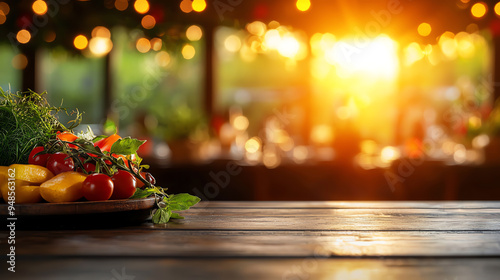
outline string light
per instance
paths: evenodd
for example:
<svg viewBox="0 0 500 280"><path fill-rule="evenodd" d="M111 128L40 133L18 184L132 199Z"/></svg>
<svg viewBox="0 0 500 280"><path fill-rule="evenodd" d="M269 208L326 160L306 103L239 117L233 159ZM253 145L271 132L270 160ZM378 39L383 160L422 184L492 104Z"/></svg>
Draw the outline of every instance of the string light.
<svg viewBox="0 0 500 280"><path fill-rule="evenodd" d="M76 36L73 42L74 46L78 49L81 50L85 49L88 45L88 39L83 35L80 35Z"/></svg>
<svg viewBox="0 0 500 280"><path fill-rule="evenodd" d="M200 12L204 11L206 7L206 3L205 0L194 0L192 3L192 7L194 11L199 12Z"/></svg>

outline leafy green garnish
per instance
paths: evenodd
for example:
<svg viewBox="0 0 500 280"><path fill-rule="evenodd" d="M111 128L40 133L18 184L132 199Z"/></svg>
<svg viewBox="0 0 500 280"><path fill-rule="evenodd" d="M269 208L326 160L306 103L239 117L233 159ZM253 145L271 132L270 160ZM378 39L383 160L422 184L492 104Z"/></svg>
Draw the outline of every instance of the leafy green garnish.
<svg viewBox="0 0 500 280"><path fill-rule="evenodd" d="M72 129L81 123L82 115L76 111L76 119L70 122L70 126L66 127L58 121L55 114L61 111L66 112L64 108L50 106L43 96L46 93L38 94L32 91L20 93L11 93L0 88L0 165L6 166L15 163L27 163L29 154L34 147L46 144L48 140L54 137L57 131L64 131Z"/></svg>
<svg viewBox="0 0 500 280"><path fill-rule="evenodd" d="M127 138L120 139L115 142L112 146L110 150L111 155L112 154L127 155L136 155L138 150L140 146L146 142L145 140L142 141L137 139L133 139L129 137L125 137Z"/></svg>

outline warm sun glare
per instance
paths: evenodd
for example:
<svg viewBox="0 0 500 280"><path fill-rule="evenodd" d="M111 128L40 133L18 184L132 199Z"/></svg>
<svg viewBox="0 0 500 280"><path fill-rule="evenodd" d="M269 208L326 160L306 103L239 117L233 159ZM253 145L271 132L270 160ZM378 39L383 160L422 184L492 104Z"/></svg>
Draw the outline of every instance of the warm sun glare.
<svg viewBox="0 0 500 280"><path fill-rule="evenodd" d="M326 58L329 63L338 67L339 71L343 71L348 74L357 74L364 75L376 78L383 78L392 79L397 76L399 66L397 52L397 43L388 37L382 35L361 46L356 45L355 40L346 39L337 41L331 49L326 54Z"/></svg>

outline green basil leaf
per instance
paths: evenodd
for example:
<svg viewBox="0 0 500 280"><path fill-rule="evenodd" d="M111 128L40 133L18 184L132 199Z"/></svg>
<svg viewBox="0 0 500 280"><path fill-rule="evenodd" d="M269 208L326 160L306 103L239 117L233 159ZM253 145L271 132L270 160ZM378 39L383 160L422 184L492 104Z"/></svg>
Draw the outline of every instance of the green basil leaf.
<svg viewBox="0 0 500 280"><path fill-rule="evenodd" d="M144 189L137 188L134 194L130 199L136 199L149 197L151 195L155 193L155 190L150 188L142 190Z"/></svg>
<svg viewBox="0 0 500 280"><path fill-rule="evenodd" d="M165 208L159 208L161 209L157 209L153 215L152 219L153 223L157 224L161 224L168 223L172 214L173 213L169 210Z"/></svg>
<svg viewBox="0 0 500 280"><path fill-rule="evenodd" d="M198 197L185 193L181 193L181 194L172 195L167 199L168 201L168 206L170 210L175 211L180 211L189 209L192 206L198 203L201 199Z"/></svg>
<svg viewBox="0 0 500 280"><path fill-rule="evenodd" d="M93 142L81 138L77 138L73 143L77 144L81 147L87 151L84 151L88 153L94 151L98 152L93 143Z"/></svg>
<svg viewBox="0 0 500 280"><path fill-rule="evenodd" d="M173 212L172 213L170 218L173 219L184 219L184 217L177 213Z"/></svg>
<svg viewBox="0 0 500 280"><path fill-rule="evenodd" d="M110 150L110 154L130 155L135 154L136 154L139 147L147 141L143 140L143 141L137 139L133 139L129 137L125 137L127 138L120 139L115 142L112 146Z"/></svg>

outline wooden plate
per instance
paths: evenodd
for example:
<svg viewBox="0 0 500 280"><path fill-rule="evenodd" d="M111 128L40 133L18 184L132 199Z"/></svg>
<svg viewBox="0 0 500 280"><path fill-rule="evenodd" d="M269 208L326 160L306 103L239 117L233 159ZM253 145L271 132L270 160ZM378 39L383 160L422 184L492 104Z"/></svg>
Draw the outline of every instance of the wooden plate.
<svg viewBox="0 0 500 280"><path fill-rule="evenodd" d="M148 198L100 201L88 201L61 203L44 203L22 204L15 204L16 227L27 228L64 228L68 227L73 228L115 227L140 223L148 219L155 204L155 197ZM3 202L0 206L0 219L4 220L9 217L8 205Z"/></svg>

